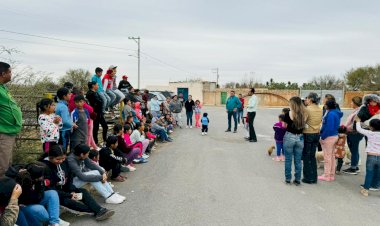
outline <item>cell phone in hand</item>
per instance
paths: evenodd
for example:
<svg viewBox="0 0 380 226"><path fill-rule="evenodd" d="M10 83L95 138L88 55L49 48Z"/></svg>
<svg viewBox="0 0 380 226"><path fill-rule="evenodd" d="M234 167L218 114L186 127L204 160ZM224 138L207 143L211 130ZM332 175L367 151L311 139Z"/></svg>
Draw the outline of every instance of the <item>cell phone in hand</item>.
<svg viewBox="0 0 380 226"><path fill-rule="evenodd" d="M82 200L83 197L83 193L76 193L76 200L78 201Z"/></svg>

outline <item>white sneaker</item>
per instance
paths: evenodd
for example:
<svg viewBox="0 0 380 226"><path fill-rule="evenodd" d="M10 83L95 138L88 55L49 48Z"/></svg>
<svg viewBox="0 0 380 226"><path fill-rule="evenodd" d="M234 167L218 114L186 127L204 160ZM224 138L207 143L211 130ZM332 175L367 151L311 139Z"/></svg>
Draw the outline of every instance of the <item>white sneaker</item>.
<svg viewBox="0 0 380 226"><path fill-rule="evenodd" d="M70 224L70 223L65 221L61 219L58 220L60 220L59 225L62 226L69 226Z"/></svg>
<svg viewBox="0 0 380 226"><path fill-rule="evenodd" d="M142 158L146 159L150 157L149 155L145 154L144 155L143 153Z"/></svg>
<svg viewBox="0 0 380 226"><path fill-rule="evenodd" d="M128 168L130 172L136 171L136 168L132 166L128 165L127 168Z"/></svg>
<svg viewBox="0 0 380 226"><path fill-rule="evenodd" d="M190 126L190 129L192 129L192 126Z"/></svg>
<svg viewBox="0 0 380 226"><path fill-rule="evenodd" d="M119 196L115 193L111 196L104 201L108 204L119 204L123 202L124 200Z"/></svg>
<svg viewBox="0 0 380 226"><path fill-rule="evenodd" d="M205 135L207 135L207 132L205 132Z"/></svg>
<svg viewBox="0 0 380 226"><path fill-rule="evenodd" d="M118 197L124 201L126 200L126 197L119 194L120 193L115 193Z"/></svg>
<svg viewBox="0 0 380 226"><path fill-rule="evenodd" d="M206 133L202 132L202 136L206 135L204 134Z"/></svg>

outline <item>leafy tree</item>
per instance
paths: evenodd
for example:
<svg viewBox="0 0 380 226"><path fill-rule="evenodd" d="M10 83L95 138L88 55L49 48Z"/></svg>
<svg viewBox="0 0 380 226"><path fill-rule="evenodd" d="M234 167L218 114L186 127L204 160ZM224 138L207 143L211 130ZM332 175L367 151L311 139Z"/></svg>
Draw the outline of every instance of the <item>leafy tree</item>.
<svg viewBox="0 0 380 226"><path fill-rule="evenodd" d="M374 67L369 66L365 67L361 67L354 69L352 69L346 73L345 77L347 86L349 88L353 90L364 90L375 91L380 90L380 64Z"/></svg>
<svg viewBox="0 0 380 226"><path fill-rule="evenodd" d="M59 85L62 86L66 82L70 82L74 84L74 86L82 87L86 89L87 85L87 84L91 79L91 74L88 70L82 69L69 69L63 77L59 79Z"/></svg>
<svg viewBox="0 0 380 226"><path fill-rule="evenodd" d="M344 81L341 79L333 75L325 75L321 76L313 77L309 82L305 83L302 85L302 89L308 89L313 90L317 89L330 90L343 89L344 85Z"/></svg>

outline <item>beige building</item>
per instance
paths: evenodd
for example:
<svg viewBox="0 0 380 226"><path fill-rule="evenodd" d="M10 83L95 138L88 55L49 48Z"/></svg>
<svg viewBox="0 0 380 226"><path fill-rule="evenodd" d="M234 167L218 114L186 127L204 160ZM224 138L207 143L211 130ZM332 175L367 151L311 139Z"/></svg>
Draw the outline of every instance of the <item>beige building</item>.
<svg viewBox="0 0 380 226"><path fill-rule="evenodd" d="M211 92L216 90L216 82L200 81L192 81L188 82L169 82L169 86L147 86L147 89L151 91L170 91L176 94L183 93L185 99L187 99L188 95L192 95L194 101L195 100L199 100L203 103L204 95L203 97L204 92Z"/></svg>

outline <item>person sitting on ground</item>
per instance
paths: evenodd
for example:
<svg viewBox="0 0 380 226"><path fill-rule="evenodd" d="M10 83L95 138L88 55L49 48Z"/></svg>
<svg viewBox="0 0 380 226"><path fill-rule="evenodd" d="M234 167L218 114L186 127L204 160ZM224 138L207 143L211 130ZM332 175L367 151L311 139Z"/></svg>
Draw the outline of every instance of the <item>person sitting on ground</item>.
<svg viewBox="0 0 380 226"><path fill-rule="evenodd" d="M137 119L140 120L143 118L142 112L141 109L141 102L137 102L134 104L134 108L136 115Z"/></svg>
<svg viewBox="0 0 380 226"><path fill-rule="evenodd" d="M116 124L113 129L114 135L117 136L118 142L117 140L118 145L118 149L122 152L122 154L126 160L127 160L125 164L130 171L135 171L136 169L130 165L133 163L133 160L137 159L141 150L142 149L133 145L129 145L127 144L125 139L124 138L124 129L122 125L120 124Z"/></svg>
<svg viewBox="0 0 380 226"><path fill-rule="evenodd" d="M140 123L137 123L135 129L130 136L130 138L133 144L135 144L139 142L141 142L143 146L142 152L140 153L139 157L141 157L145 159L149 158L149 155L145 154L149 146L150 142L148 139L146 139L144 131L144 124Z"/></svg>
<svg viewBox="0 0 380 226"><path fill-rule="evenodd" d="M152 150L153 151L157 150L156 149L155 144L156 146L156 140L157 136L152 133L151 130L151 121L147 121L144 125L145 129L144 127L144 132L146 137L150 142L150 148L151 146L150 150L149 148L150 152L147 153L150 154Z"/></svg>
<svg viewBox="0 0 380 226"><path fill-rule="evenodd" d="M61 129L63 125L61 117L55 114L55 104L54 104L52 99L42 99L37 105L37 114L39 114L40 109L42 113L39 115L38 119L38 123L40 127L40 133L43 150L46 154L52 145L58 145L59 139L59 129Z"/></svg>
<svg viewBox="0 0 380 226"><path fill-rule="evenodd" d="M79 144L87 144L88 130L88 126L90 122L90 115L87 109L84 108L85 98L81 95L77 95L74 99L76 106L76 107L71 114L71 116L74 127L73 131L71 135L71 145L70 143L71 149L72 149Z"/></svg>
<svg viewBox="0 0 380 226"><path fill-rule="evenodd" d="M162 127L162 122L160 118L154 117L151 122L151 128L152 132L160 137L161 142L165 143L167 142L171 142L174 140L168 136L166 128L163 125Z"/></svg>
<svg viewBox="0 0 380 226"><path fill-rule="evenodd" d="M18 200L18 199L22 193L22 189L20 185L16 183L17 182L13 179L8 177L1 177L0 180L0 225L5 226L13 226L15 225L18 218L19 211Z"/></svg>
<svg viewBox="0 0 380 226"><path fill-rule="evenodd" d="M164 118L165 116L164 121L166 125L167 133L169 134L173 133L174 126L173 125L173 119L171 115L172 114L168 114L164 115Z"/></svg>
<svg viewBox="0 0 380 226"><path fill-rule="evenodd" d="M134 162L139 160L136 159L138 159L140 155L141 151L142 153L143 147L142 142L138 142L133 144L130 138L130 134L131 135L133 131L130 126L131 125L125 124L123 130L124 128L123 135L124 139L126 144L133 149L137 148L139 150L139 154L135 160L132 161ZM139 159L144 161L141 162L143 163L146 163L145 159L143 158Z"/></svg>
<svg viewBox="0 0 380 226"><path fill-rule="evenodd" d="M380 119L374 119L370 120L369 125L370 130L366 130L361 127L361 118L357 117L355 118L356 124L356 130L368 138L368 143L366 149L367 156L366 165L366 170L365 181L362 187L361 192L364 196L368 196L368 192L371 186L380 182L378 175L380 167L380 157L379 159L380 153ZM377 175L376 173L377 170Z"/></svg>
<svg viewBox="0 0 380 226"><path fill-rule="evenodd" d="M19 199L19 204L23 205L22 211L29 222L29 219L34 220L33 225L42 226L42 223L48 223L53 226L63 225L67 226L71 224L62 220L59 217L60 212L59 207L59 198L57 192L54 190L48 190L48 188L50 181L45 179L46 165L40 162L35 162L25 166L17 165L10 167L6 173L7 176L15 179L18 184L22 187L22 193Z"/></svg>
<svg viewBox="0 0 380 226"><path fill-rule="evenodd" d="M93 163L88 157L90 149L87 145L81 144L75 147L73 152L69 155L67 160L69 165L70 169L74 176L73 183L75 187L80 188L87 184L91 184L104 199L106 203L113 204L120 204L127 198L114 192L111 186L107 181L107 175L103 168Z"/></svg>
<svg viewBox="0 0 380 226"><path fill-rule="evenodd" d="M102 148L99 152L99 165L105 169L107 171L112 171L111 179L118 182L124 182L125 178L124 177L120 175L122 166L124 164L126 164L127 160L123 157L121 152L117 149L118 145L118 141L117 136L112 136L112 135L107 138L106 145L106 147Z"/></svg>
<svg viewBox="0 0 380 226"><path fill-rule="evenodd" d="M105 220L112 216L115 212L102 207L96 202L92 196L86 189L80 188L76 188L73 184L73 176L68 165L67 161L65 161L66 155L60 145L52 147L49 151L48 156L41 161L47 165L47 169L45 175L46 178L50 180L50 184L49 188L57 191L60 201L60 205L68 208L72 210L87 213L94 214L96 220L101 221Z"/></svg>
<svg viewBox="0 0 380 226"><path fill-rule="evenodd" d="M129 125L131 127L132 131L135 130L136 125L133 119L133 116L127 116L127 121L126 119L125 125Z"/></svg>

